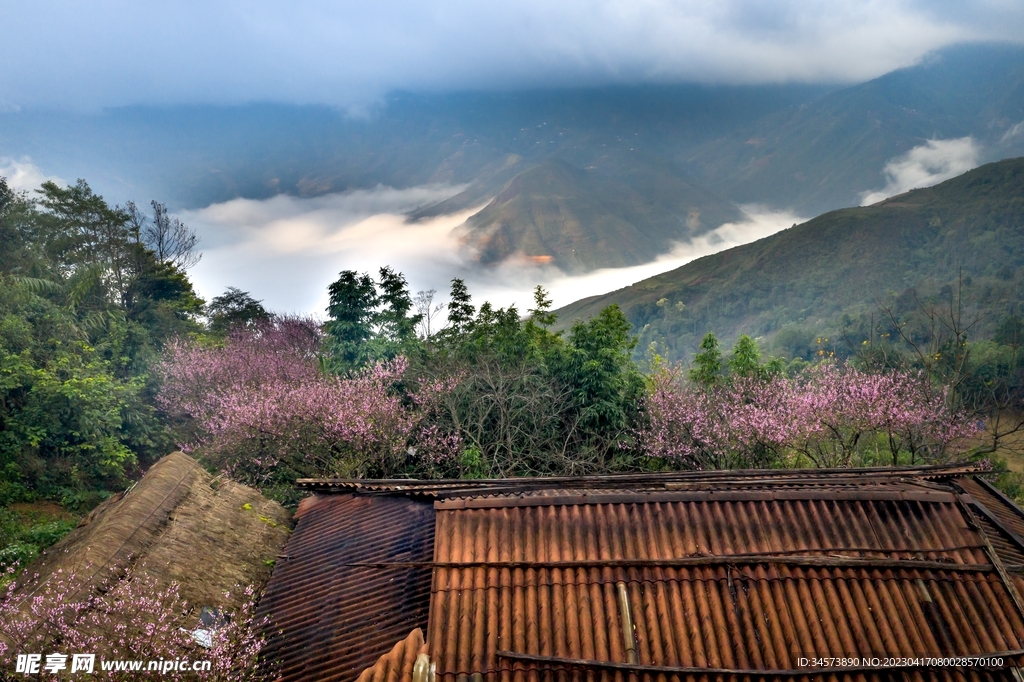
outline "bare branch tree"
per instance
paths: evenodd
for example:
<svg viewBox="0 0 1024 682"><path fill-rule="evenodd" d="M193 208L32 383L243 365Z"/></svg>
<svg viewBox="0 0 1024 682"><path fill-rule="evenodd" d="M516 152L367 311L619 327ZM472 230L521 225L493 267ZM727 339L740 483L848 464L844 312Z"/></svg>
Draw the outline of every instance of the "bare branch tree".
<svg viewBox="0 0 1024 682"><path fill-rule="evenodd" d="M970 332L986 317L984 313L967 314L964 309L963 286L963 273L961 268L955 295L951 293L944 305L927 305L913 291L914 307L907 315L899 315L894 306L876 302L926 375L933 383L949 388L947 395L951 407L965 410L969 417L985 423L986 427L975 450L978 455L1020 449L1023 442L1019 434L1024 433L1024 403L1019 387L1020 383L1009 376L1017 365L1017 344L1014 338L1011 344L1011 356L1003 370L1007 376L987 377L972 356L969 341Z"/></svg>
<svg viewBox="0 0 1024 682"><path fill-rule="evenodd" d="M142 227L142 242L155 253L158 260L172 265L183 270L189 269L199 262L202 254L195 250L199 237L176 217L169 214L165 205L154 200L151 204L154 212L153 220L145 223Z"/></svg>
<svg viewBox="0 0 1024 682"><path fill-rule="evenodd" d="M421 318L418 326L420 337L428 342L435 331L433 328L433 321L446 306L442 303L434 304L433 300L437 290L431 289L424 291L418 291L413 299L413 303L417 313Z"/></svg>

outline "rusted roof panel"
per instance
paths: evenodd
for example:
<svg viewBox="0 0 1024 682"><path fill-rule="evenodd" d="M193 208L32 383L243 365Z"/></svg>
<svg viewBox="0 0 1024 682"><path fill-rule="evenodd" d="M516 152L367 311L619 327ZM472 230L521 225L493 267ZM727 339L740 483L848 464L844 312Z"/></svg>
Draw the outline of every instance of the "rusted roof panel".
<svg viewBox="0 0 1024 682"><path fill-rule="evenodd" d="M640 665L768 671L797 669L799 657L944 655L1015 651L1024 647L1024 619L992 562L997 562L956 501L816 499L628 502L601 504L444 509L437 511L436 567L427 644L439 676L450 679L479 674L488 679L507 679L513 670L551 669L554 664L524 661L521 655L630 664L621 590L633 624L636 662Z"/></svg>
<svg viewBox="0 0 1024 682"><path fill-rule="evenodd" d="M270 617L270 636L265 651L266 659L280 663L282 680L341 680L351 682L415 628L426 628L429 603L435 514L432 506L402 497L360 497L336 495L303 502L298 523L285 549L286 556L278 562L259 607L259 614ZM404 565L381 568L355 564L401 561Z"/></svg>
<svg viewBox="0 0 1024 682"><path fill-rule="evenodd" d="M722 472L489 481L318 481L308 487L327 494L300 505L298 526L261 607L284 631L267 649L286 663L284 679L357 679L395 682L411 675L413 649L406 639L411 628L426 626L426 652L448 682L598 681L773 678L784 679L1022 679L1013 671L912 669L801 675L800 657L943 656L1000 652L1015 663L1024 662L1024 511L972 477L972 467L929 467L916 469Z"/></svg>
<svg viewBox="0 0 1024 682"><path fill-rule="evenodd" d="M298 479L297 486L316 492L357 492L363 494L397 494L448 497L506 494L532 494L549 489L568 489L654 490L707 485L718 487L745 487L792 485L797 486L842 485L860 486L872 482L887 484L898 483L903 476L915 482L946 479L978 472L977 467L966 465L936 465L921 467L882 467L855 469L751 470L719 470L583 476L573 477L516 478L465 480L459 479L437 480L392 479L384 480L352 479Z"/></svg>
<svg viewBox="0 0 1024 682"><path fill-rule="evenodd" d="M969 493L976 505L978 519L984 524L988 535L1006 563L1013 564L1024 564L1024 512L1003 494L982 479L968 478L956 479L956 486Z"/></svg>

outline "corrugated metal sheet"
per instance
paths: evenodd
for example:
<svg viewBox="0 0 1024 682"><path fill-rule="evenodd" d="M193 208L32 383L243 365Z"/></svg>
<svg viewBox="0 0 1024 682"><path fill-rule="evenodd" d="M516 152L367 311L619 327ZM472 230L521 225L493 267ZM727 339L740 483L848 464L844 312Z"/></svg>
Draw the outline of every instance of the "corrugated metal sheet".
<svg viewBox="0 0 1024 682"><path fill-rule="evenodd" d="M956 481L957 487L970 494L977 506L979 519L985 525L986 531L993 544L1008 564L1024 564L1024 519L1021 515L1021 510L999 491L979 480L964 478Z"/></svg>
<svg viewBox="0 0 1024 682"><path fill-rule="evenodd" d="M258 614L270 617L270 637L265 650L266 659L280 663L282 680L341 680L351 682L415 628L427 628L435 513L431 506L402 497L359 497L340 495L327 497L303 505L297 525L259 605ZM351 565L384 561L420 563L413 566L376 567Z"/></svg>
<svg viewBox="0 0 1024 682"><path fill-rule="evenodd" d="M696 501L546 506L502 506L437 512L437 560L427 644L441 677L481 674L488 679L511 679L508 672L532 665L497 655L502 651L541 657L629 663L618 591L624 585L634 626L636 654L640 665L753 670L796 670L800 657L827 656L946 655L1018 650L1024 642L1024 621L986 553L980 534L969 526L956 503L886 500L814 500ZM875 560L879 566L843 566L843 557ZM841 565L801 565L800 557L820 557ZM914 562L924 560L950 566L923 568Z"/></svg>
<svg viewBox="0 0 1024 682"><path fill-rule="evenodd" d="M1024 610L1018 592L1024 589L1024 548L1013 538L1024 517L1011 503L970 480L969 466L914 470L741 472L465 482L388 481L320 482L314 488L328 494L301 505L298 526L260 607L284 632L272 639L267 652L284 662L284 680L326 679L369 682L410 682L414 658L408 634L416 626L427 630L426 648L440 678L453 682L504 682L719 679L1021 679L1014 670L856 670L834 676L800 675L800 657L931 656L1015 651L1017 664L1024 646Z"/></svg>
<svg viewBox="0 0 1024 682"><path fill-rule="evenodd" d="M922 482L978 472L978 468L968 465L936 465L923 467L881 467L853 469L771 470L764 469L688 471L639 474L598 475L571 477L516 478L464 480L460 479L431 480L396 479L388 480L344 479L298 479L297 486L316 492L417 495L444 498L463 496L532 494L549 489L572 489L653 490L710 485L717 487L745 487L791 485L795 486L840 485L862 486L869 483L892 484L905 475Z"/></svg>

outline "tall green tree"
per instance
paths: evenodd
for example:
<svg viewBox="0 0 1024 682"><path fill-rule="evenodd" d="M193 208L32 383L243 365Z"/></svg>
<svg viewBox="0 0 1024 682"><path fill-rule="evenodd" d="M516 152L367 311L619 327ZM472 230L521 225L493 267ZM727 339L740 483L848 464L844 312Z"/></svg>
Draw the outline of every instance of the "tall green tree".
<svg viewBox="0 0 1024 682"><path fill-rule="evenodd" d="M631 355L637 340L630 333L630 325L618 305L612 304L588 321L578 321L572 326L566 349L561 355L559 378L573 390L573 411L578 417L578 425L586 435L588 447L608 447L619 442L626 434L637 414L643 395L644 380Z"/></svg>
<svg viewBox="0 0 1024 682"><path fill-rule="evenodd" d="M447 321L449 327L445 330L447 336L458 338L468 332L476 311L471 302L472 298L464 281L454 277L451 281L451 288L449 297Z"/></svg>
<svg viewBox="0 0 1024 682"><path fill-rule="evenodd" d="M379 346L377 353L380 357L393 357L407 348L416 338L416 327L422 318L422 314L410 314L413 309L413 302L405 276L386 266L379 269L378 298L380 307L372 317Z"/></svg>
<svg viewBox="0 0 1024 682"><path fill-rule="evenodd" d="M706 334L700 345L701 351L695 357L694 365L689 372L690 379L696 383L709 387L714 385L720 381L723 364L721 352L718 340L713 332Z"/></svg>
<svg viewBox="0 0 1024 682"><path fill-rule="evenodd" d="M160 421L151 401L157 387L149 372L165 339L198 331L203 301L197 297L183 268L149 249L140 230L140 216L122 207L111 206L82 179L68 188L46 182L34 197L13 191L0 179L0 501L15 494L82 500L122 486L137 463L145 466L173 446L168 431ZM188 228L177 221L179 232L190 235Z"/></svg>
<svg viewBox="0 0 1024 682"><path fill-rule="evenodd" d="M327 310L329 319L325 326L327 338L327 350L333 370L343 372L359 366L370 356L368 344L373 334L372 324L375 310L379 300L374 282L368 273L360 274L351 270L341 271L338 279L329 286L329 304Z"/></svg>

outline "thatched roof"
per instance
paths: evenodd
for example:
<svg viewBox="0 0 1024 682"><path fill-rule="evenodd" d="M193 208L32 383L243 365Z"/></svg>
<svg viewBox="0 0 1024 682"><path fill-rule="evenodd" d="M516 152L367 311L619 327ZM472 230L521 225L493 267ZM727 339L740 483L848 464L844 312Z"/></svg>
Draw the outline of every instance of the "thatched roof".
<svg viewBox="0 0 1024 682"><path fill-rule="evenodd" d="M111 568L131 565L164 583L178 581L181 597L196 606L238 607L242 595L237 587L265 583L290 531L291 515L284 508L252 489L207 473L195 459L175 451L154 464L140 481L124 493L112 497L95 509L75 530L47 551L38 564L32 567L43 579L59 568L101 581ZM231 591L231 599L224 600L224 592Z"/></svg>

